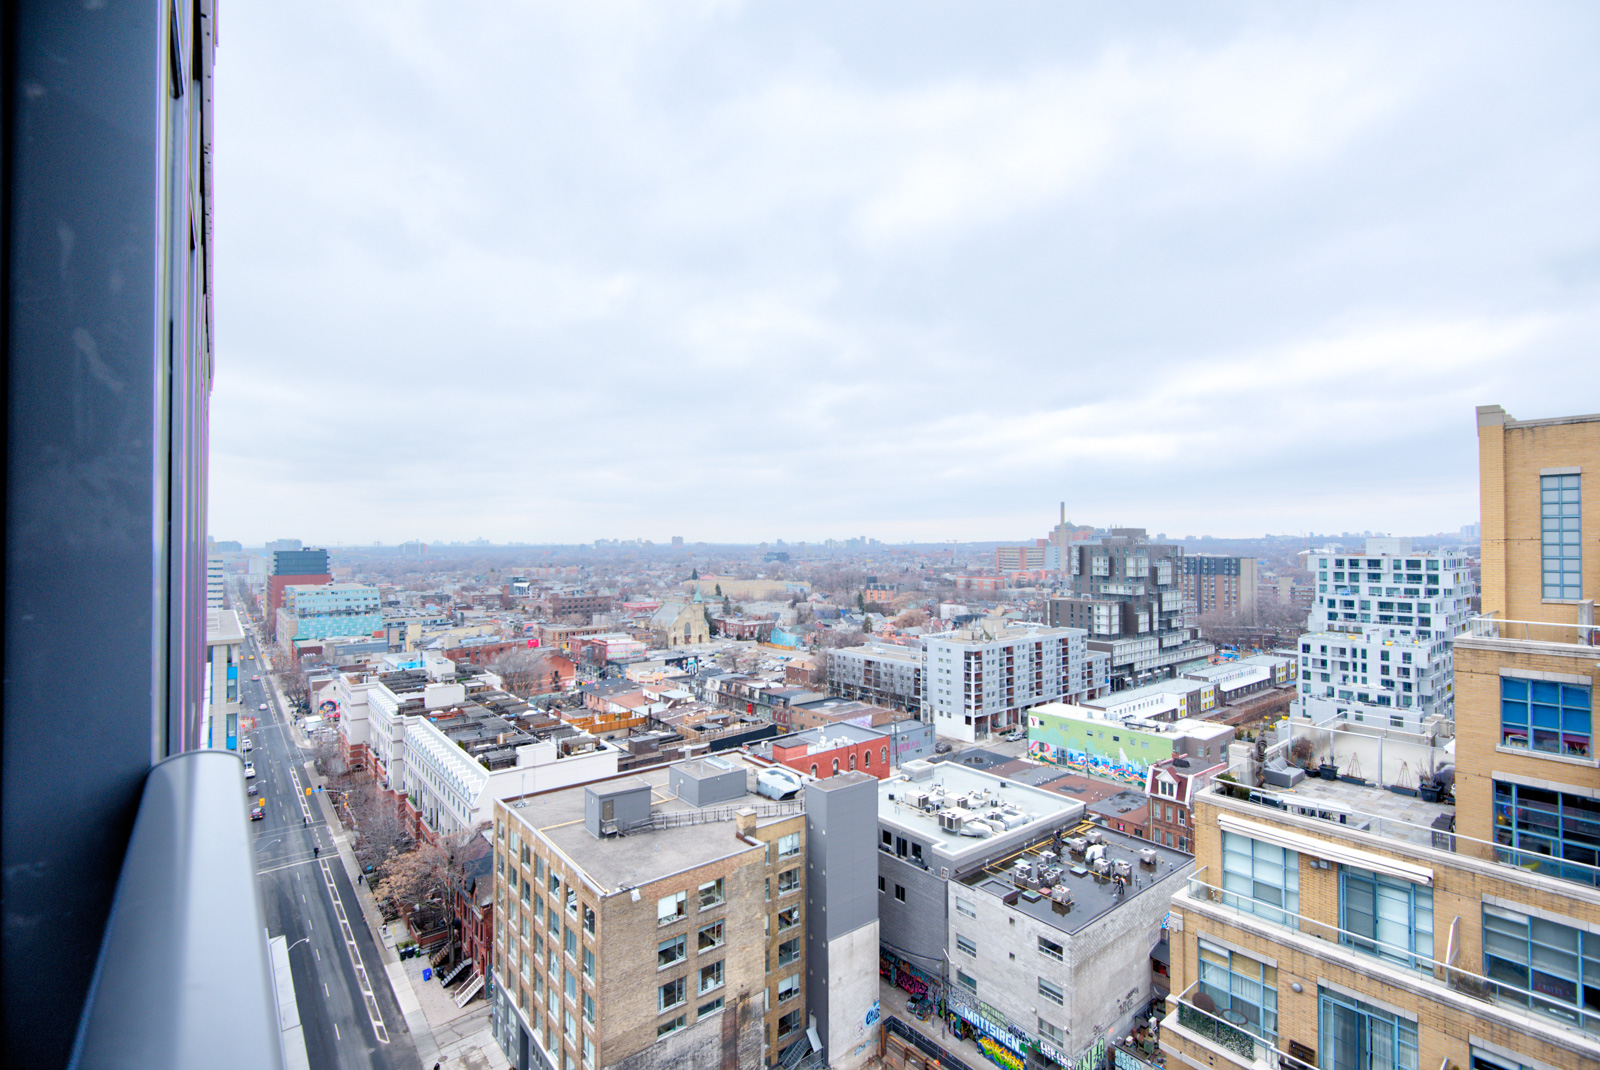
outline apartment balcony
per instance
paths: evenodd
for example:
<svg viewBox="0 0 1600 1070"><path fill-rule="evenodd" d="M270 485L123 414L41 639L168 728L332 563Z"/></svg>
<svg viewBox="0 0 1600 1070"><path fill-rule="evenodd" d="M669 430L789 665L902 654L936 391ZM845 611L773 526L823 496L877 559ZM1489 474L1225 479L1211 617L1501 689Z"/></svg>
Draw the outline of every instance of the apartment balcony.
<svg viewBox="0 0 1600 1070"><path fill-rule="evenodd" d="M1196 981L1181 993L1167 996L1176 1006L1162 1023L1162 1047L1170 1053L1170 1038L1177 1037L1196 1044L1208 1055L1221 1056L1231 1064L1242 1067L1269 1067L1275 1064L1275 1048L1266 1038L1250 1031L1247 1020L1229 1009L1218 1009L1206 993L1200 991ZM1239 1024L1229 1021L1229 1017L1238 1018Z"/></svg>
<svg viewBox="0 0 1600 1070"><path fill-rule="evenodd" d="M1600 1057L1600 1015L1575 1007L1554 1008L1545 994L1502 978L1492 978L1466 965L1460 948L1474 942L1464 929L1472 924L1459 918L1435 932L1436 949L1443 944L1445 959L1438 959L1254 899L1210 883L1218 876L1208 865L1190 876L1173 899L1173 907L1186 915L1186 927L1201 935L1211 932L1206 923L1223 925L1267 941L1278 949L1278 969L1304 974L1315 966L1289 966L1287 955L1302 954L1369 978L1375 997L1417 1008L1419 1022L1425 1025L1437 1014L1450 1011L1542 1040L1591 1060ZM1235 1022L1224 1008L1204 1009L1193 986L1177 998L1178 1011L1167 1019L1236 1057L1236 1061L1259 1064L1273 1047L1245 1021Z"/></svg>
<svg viewBox="0 0 1600 1070"><path fill-rule="evenodd" d="M1510 620L1494 614L1472 618L1468 623L1468 631L1458 640L1494 640L1567 646L1600 647L1600 629L1595 626L1593 601L1578 604L1578 621L1574 623L1563 623Z"/></svg>

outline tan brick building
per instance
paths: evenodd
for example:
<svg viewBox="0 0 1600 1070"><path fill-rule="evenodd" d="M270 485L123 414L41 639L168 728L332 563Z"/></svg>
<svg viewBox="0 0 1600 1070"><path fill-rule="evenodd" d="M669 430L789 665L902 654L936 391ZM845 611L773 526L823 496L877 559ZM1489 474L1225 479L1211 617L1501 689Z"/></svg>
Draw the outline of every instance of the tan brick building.
<svg viewBox="0 0 1600 1070"><path fill-rule="evenodd" d="M825 1018L807 984L808 961L829 951L808 952L808 939L817 935L808 913L812 896L825 893L828 877L809 855L806 802L812 791L781 801L753 794L759 769L735 757L717 757L648 770L631 776L498 803L495 810L495 934L492 999L496 1038L518 1070L591 1070L702 1067L754 1070L788 1056L790 1066L813 1051L812 1029L827 1033ZM874 807L861 834L870 858Z"/></svg>
<svg viewBox="0 0 1600 1070"><path fill-rule="evenodd" d="M1316 1066L1328 1070L1499 1070L1600 1067L1600 774L1591 744L1593 694L1600 672L1592 599L1600 584L1600 416L1516 422L1497 407L1479 408L1484 614L1455 645L1456 741L1453 800L1447 775L1439 777L1444 802L1426 801L1356 784L1312 780L1282 791L1215 784L1195 799L1197 870L1187 889L1172 899L1171 992L1160 1040L1170 1067Z"/></svg>

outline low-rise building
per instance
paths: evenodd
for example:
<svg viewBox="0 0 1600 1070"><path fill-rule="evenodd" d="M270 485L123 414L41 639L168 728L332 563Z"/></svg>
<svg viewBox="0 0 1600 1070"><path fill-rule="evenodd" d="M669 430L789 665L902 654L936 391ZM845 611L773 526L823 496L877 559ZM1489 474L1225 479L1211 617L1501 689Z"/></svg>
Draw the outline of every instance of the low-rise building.
<svg viewBox="0 0 1600 1070"><path fill-rule="evenodd" d="M1208 765L1226 760L1227 748L1235 736L1234 727L1216 722L1181 719L1174 721L1149 720L1135 716L1113 716L1086 707L1054 703L1029 711L1029 757L1080 773L1089 773L1144 790L1151 764L1176 757L1188 757Z"/></svg>
<svg viewBox="0 0 1600 1070"><path fill-rule="evenodd" d="M861 771L881 780L891 774L890 739L885 732L842 722L825 728L814 728L774 738L771 742L771 754L775 762L823 779L845 772Z"/></svg>
<svg viewBox="0 0 1600 1070"><path fill-rule="evenodd" d="M827 685L830 694L874 705L915 713L921 710L924 657L921 647L909 647L878 643L869 643L859 647L828 649L824 654Z"/></svg>
<svg viewBox="0 0 1600 1070"><path fill-rule="evenodd" d="M1069 830L1084 821L1085 805L1066 797L952 763L907 762L894 777L878 782L878 916L885 960L895 971L907 973L936 990L943 984L948 922L949 883L985 868L992 859L1008 857L1049 840L1057 830Z"/></svg>
<svg viewBox="0 0 1600 1070"><path fill-rule="evenodd" d="M982 740L994 733L1022 725L1027 711L1041 704L1095 697L1109 692L1106 657L1088 651L1085 630L981 621L972 627L927 636L923 648L923 715L940 735L971 742Z"/></svg>
<svg viewBox="0 0 1600 1070"><path fill-rule="evenodd" d="M1152 954L1161 944L1170 897L1193 871L1192 857L1116 832L1101 829L1040 843L1003 861L981 867L947 883L949 982L945 999L950 1010L982 1037L1020 1060L1034 1050L1043 1058L1031 1066L1075 1067L1087 1055L1097 1065L1107 1037L1124 1035L1135 1018L1143 1018L1152 997Z"/></svg>
<svg viewBox="0 0 1600 1070"><path fill-rule="evenodd" d="M235 750L239 747L241 705L238 678L241 664L244 633L236 611L219 608L208 608L207 615L205 682L206 707L204 731L205 747Z"/></svg>

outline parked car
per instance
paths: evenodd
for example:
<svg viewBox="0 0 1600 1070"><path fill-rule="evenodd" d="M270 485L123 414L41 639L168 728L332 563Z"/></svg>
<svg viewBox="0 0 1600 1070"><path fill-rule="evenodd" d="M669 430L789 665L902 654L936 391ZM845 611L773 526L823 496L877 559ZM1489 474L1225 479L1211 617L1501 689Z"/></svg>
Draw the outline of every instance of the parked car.
<svg viewBox="0 0 1600 1070"><path fill-rule="evenodd" d="M242 750L245 752L249 752L253 750L253 741L247 737L242 740Z"/></svg>
<svg viewBox="0 0 1600 1070"><path fill-rule="evenodd" d="M246 779L250 779L256 777L256 771L252 761L246 761L245 766L245 775Z"/></svg>
<svg viewBox="0 0 1600 1070"><path fill-rule="evenodd" d="M935 752L939 754L949 753L952 749L952 745L947 742L941 742L936 745Z"/></svg>
<svg viewBox="0 0 1600 1070"><path fill-rule="evenodd" d="M1013 730L1003 737L1006 742L1015 742L1027 739L1025 731L1020 730Z"/></svg>
<svg viewBox="0 0 1600 1070"><path fill-rule="evenodd" d="M913 996L907 1000L906 1011L920 1020L929 1021L933 1015L935 1008L933 1001L925 996Z"/></svg>
<svg viewBox="0 0 1600 1070"><path fill-rule="evenodd" d="M257 805L251 810L250 817L252 821L264 820L264 805Z"/></svg>
<svg viewBox="0 0 1600 1070"><path fill-rule="evenodd" d="M265 703L261 703L259 706L259 711L267 711L269 706Z"/></svg>

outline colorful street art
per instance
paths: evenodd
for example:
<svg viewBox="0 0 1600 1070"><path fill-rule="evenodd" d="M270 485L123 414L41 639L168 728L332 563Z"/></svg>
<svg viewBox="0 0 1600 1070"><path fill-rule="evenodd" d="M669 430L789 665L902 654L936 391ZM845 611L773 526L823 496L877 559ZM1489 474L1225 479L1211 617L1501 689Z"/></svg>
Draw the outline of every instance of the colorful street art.
<svg viewBox="0 0 1600 1070"><path fill-rule="evenodd" d="M1023 1070L1023 1060L987 1035L980 1034L977 1038L977 1043L980 1049L987 1058L998 1066L1005 1067L1009 1070Z"/></svg>
<svg viewBox="0 0 1600 1070"><path fill-rule="evenodd" d="M1094 776L1142 789L1146 785L1148 766L1130 758L1120 748L1116 759L1078 749L1054 747L1044 741L1035 740L1029 744L1029 754L1032 759L1062 767L1074 773Z"/></svg>

